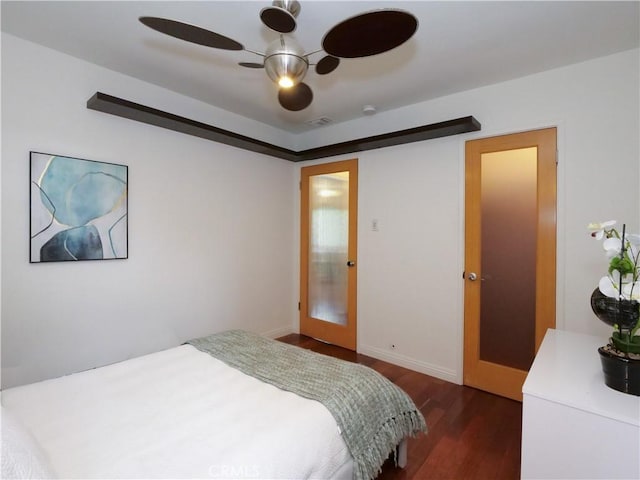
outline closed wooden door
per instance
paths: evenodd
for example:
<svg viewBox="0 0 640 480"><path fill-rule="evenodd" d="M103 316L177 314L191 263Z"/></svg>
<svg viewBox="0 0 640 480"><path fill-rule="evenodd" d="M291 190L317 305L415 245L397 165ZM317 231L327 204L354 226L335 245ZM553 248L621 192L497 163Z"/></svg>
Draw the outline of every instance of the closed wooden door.
<svg viewBox="0 0 640 480"><path fill-rule="evenodd" d="M550 128L466 142L464 337L464 384L517 400L522 400L522 385L546 330L555 326L556 272L556 128Z"/></svg>
<svg viewBox="0 0 640 480"><path fill-rule="evenodd" d="M356 351L356 342L357 222L357 159L301 168L301 238L300 333Z"/></svg>

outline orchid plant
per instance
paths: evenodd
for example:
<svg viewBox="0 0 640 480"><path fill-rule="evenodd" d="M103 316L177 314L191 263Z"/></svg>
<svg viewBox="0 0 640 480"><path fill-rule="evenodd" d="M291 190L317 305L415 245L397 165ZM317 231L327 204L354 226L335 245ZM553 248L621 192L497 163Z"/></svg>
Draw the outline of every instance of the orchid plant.
<svg viewBox="0 0 640 480"><path fill-rule="evenodd" d="M633 301L640 302L640 235L626 233L626 225L623 225L622 234L615 227L617 221L608 221L600 223L593 223L588 226L592 237L598 240L604 239L603 244L609 263L607 275L601 278L598 287L601 293L607 297L623 301L630 301L636 308L640 308L640 303L633 303ZM640 319L629 329L628 333L623 334L621 327L617 326L618 331L613 340L620 339L624 335L627 342L640 343L640 337L633 338L640 329Z"/></svg>

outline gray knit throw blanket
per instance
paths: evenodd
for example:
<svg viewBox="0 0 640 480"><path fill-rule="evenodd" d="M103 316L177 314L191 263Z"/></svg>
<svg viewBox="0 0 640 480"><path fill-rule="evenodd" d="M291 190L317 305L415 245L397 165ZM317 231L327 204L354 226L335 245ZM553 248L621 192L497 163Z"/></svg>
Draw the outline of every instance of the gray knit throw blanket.
<svg viewBox="0 0 640 480"><path fill-rule="evenodd" d="M192 340L188 343L246 374L303 397L321 402L333 415L341 431L344 440L354 460L354 480L366 480L374 478L380 473L383 463L402 439L428 430L423 416L405 392L380 374L365 366L337 359L240 330L233 330Z"/></svg>

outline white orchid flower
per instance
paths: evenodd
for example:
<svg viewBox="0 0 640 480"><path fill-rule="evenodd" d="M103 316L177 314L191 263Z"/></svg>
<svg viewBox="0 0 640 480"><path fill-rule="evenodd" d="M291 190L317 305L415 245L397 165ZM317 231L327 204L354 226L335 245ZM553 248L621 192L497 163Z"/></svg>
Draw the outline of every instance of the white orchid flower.
<svg viewBox="0 0 640 480"><path fill-rule="evenodd" d="M608 221L606 222L590 224L591 236L598 239L604 239L602 244L609 262L609 274L601 278L599 282L599 290L607 297L626 300L640 300L640 234L624 234L623 240L620 234L615 228L616 221Z"/></svg>
<svg viewBox="0 0 640 480"><path fill-rule="evenodd" d="M625 237L628 242L630 256L635 259L639 257L640 247L640 235L636 234L629 234Z"/></svg>
<svg viewBox="0 0 640 480"><path fill-rule="evenodd" d="M599 223L590 223L587 228L591 231L591 236L598 240L602 239L605 233L605 230L609 229L616 224L616 220L612 220Z"/></svg>
<svg viewBox="0 0 640 480"><path fill-rule="evenodd" d="M636 246L636 247L640 246L640 235L638 234L628 234L627 233L626 238L632 246Z"/></svg>
<svg viewBox="0 0 640 480"><path fill-rule="evenodd" d="M608 276L616 289L619 289L620 283L620 272L614 269ZM622 276L622 283L623 285L634 282L633 274L626 274Z"/></svg>
<svg viewBox="0 0 640 480"><path fill-rule="evenodd" d="M637 278L639 272L638 271L640 255L640 235L634 234L630 234L625 236L626 257L635 265L635 277ZM622 240L616 237L612 237L604 240L602 245L606 253L606 257L610 260L621 255L620 254L622 249Z"/></svg>
<svg viewBox="0 0 640 480"><path fill-rule="evenodd" d="M640 281L633 282L629 281L622 283L622 290L620 293L620 277L619 272L615 271L612 274L601 278L598 286L600 291L606 296L611 298L640 301ZM631 276L627 275L622 279L628 278L631 279Z"/></svg>
<svg viewBox="0 0 640 480"><path fill-rule="evenodd" d="M629 283L623 284L622 298L629 300L635 300L640 301L640 281L633 283Z"/></svg>
<svg viewBox="0 0 640 480"><path fill-rule="evenodd" d="M636 253L640 247L640 235L636 234L625 234L625 243L633 252L635 249ZM613 249L617 249L619 254L622 243L621 239L614 237L604 239L603 246L606 250Z"/></svg>
<svg viewBox="0 0 640 480"><path fill-rule="evenodd" d="M620 296L618 290L618 283L614 282L613 278L610 276L605 276L600 279L598 287L602 294L608 297L617 299L621 297Z"/></svg>
<svg viewBox="0 0 640 480"><path fill-rule="evenodd" d="M606 253L607 258L610 259L619 255L622 247L622 240L617 238L613 237L605 239L602 245Z"/></svg>

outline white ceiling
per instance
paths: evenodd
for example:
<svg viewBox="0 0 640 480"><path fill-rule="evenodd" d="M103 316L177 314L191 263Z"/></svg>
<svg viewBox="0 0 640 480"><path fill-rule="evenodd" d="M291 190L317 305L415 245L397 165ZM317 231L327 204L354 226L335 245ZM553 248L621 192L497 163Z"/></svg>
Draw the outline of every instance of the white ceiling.
<svg viewBox="0 0 640 480"><path fill-rule="evenodd" d="M261 52L278 35L261 24L259 10L270 5L270 1L131 1L127 2L97 1L41 2L1 1L2 30L14 35L202 101L220 108L293 133L303 132L313 128L305 123L325 116L335 123L363 117L362 106L372 104L381 112L419 102L640 46L640 2L576 2L393 1L340 1L302 0L295 37L307 53L320 49L323 36L332 27L346 18L366 11L388 7L399 8L412 12L419 20L419 28L412 39L392 51L368 58L342 60L336 71L320 77L311 68L305 80L315 93L312 105L301 112L287 112L278 105L276 86L268 80L263 70L247 69L237 65L240 61L260 62L262 58L245 51L226 51L196 45L161 34L146 27L137 20L141 16L163 17L197 25L239 41L248 49ZM310 56L312 62L321 59L322 53Z"/></svg>

